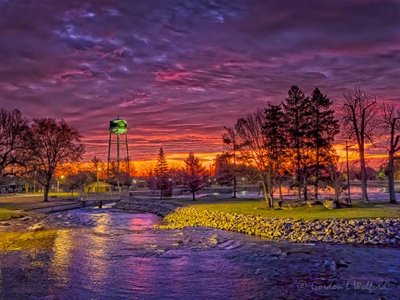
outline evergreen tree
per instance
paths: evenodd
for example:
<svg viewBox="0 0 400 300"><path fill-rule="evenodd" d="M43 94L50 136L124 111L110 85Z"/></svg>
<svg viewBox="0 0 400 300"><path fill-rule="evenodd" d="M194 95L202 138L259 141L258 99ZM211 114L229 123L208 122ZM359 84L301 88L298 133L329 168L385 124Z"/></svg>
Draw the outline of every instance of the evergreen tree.
<svg viewBox="0 0 400 300"><path fill-rule="evenodd" d="M314 153L313 158L314 158L313 171L314 183L315 190L314 194L317 201L318 195L319 182L321 178L321 172L327 169L332 163L333 144L335 136L339 133L339 123L334 116L334 110L331 109L332 101L317 88L315 88L312 94L311 101L312 111L311 120L311 131L309 132L314 149Z"/></svg>
<svg viewBox="0 0 400 300"><path fill-rule="evenodd" d="M286 149L287 145L285 127L285 121L284 116L281 105L276 105L268 104L268 105L264 112L265 117L265 121L263 127L263 131L265 143L270 161L270 166L276 186L278 184L280 198L282 201L282 179L284 172L284 162L286 154Z"/></svg>
<svg viewBox="0 0 400 300"><path fill-rule="evenodd" d="M194 202L195 199L195 193L203 188L207 186L206 175L205 167L201 164L199 160L191 150L188 156L184 161L185 165L185 170L184 185L192 194L192 198Z"/></svg>
<svg viewBox="0 0 400 300"><path fill-rule="evenodd" d="M295 170L295 180L294 184L297 188L298 198L301 199L301 191L303 187L304 201L308 198L307 192L311 152L313 144L310 138L310 132L313 126L311 123L312 107L309 98L305 96L298 86L293 85L288 92L288 96L282 104L285 118L285 125L287 136L288 147L292 164Z"/></svg>
<svg viewBox="0 0 400 300"><path fill-rule="evenodd" d="M168 166L166 158L164 151L162 147L160 147L160 148L156 165L155 171L156 179L156 185L158 190L159 188L160 192L160 199L162 199L164 195L165 196L170 196L171 192L172 192L171 187L171 185L168 179Z"/></svg>
<svg viewBox="0 0 400 300"><path fill-rule="evenodd" d="M168 170L168 166L166 158L165 153L162 147L160 147L157 161L156 166L156 174L158 175L162 175L167 174Z"/></svg>

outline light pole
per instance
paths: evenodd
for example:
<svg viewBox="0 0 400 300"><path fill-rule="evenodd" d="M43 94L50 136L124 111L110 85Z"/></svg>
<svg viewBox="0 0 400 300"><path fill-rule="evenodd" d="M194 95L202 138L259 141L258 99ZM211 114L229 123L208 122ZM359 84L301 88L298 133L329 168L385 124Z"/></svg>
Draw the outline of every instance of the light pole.
<svg viewBox="0 0 400 300"><path fill-rule="evenodd" d="M346 147L346 171L347 175L348 195L348 202L352 203L351 202L351 197L350 180L349 162L349 154L348 152L349 148L347 140L346 141L345 145Z"/></svg>
<svg viewBox="0 0 400 300"><path fill-rule="evenodd" d="M64 175L61 175L60 178L57 179L57 193L61 192L60 191L60 180L64 179L65 178Z"/></svg>

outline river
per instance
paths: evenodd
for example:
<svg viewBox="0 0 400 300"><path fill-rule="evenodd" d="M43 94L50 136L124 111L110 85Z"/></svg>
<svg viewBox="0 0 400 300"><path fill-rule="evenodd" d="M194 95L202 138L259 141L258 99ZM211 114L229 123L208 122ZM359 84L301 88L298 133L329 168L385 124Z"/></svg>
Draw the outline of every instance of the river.
<svg viewBox="0 0 400 300"><path fill-rule="evenodd" d="M57 228L53 239L45 245L36 245L28 249L0 251L0 299L334 299L397 299L400 291L400 249L344 245L276 243L247 235L206 228L192 228L170 231L162 231L151 227L162 220L151 214L137 214L123 213L107 209L101 210L89 209L50 215L46 221L48 226Z"/></svg>

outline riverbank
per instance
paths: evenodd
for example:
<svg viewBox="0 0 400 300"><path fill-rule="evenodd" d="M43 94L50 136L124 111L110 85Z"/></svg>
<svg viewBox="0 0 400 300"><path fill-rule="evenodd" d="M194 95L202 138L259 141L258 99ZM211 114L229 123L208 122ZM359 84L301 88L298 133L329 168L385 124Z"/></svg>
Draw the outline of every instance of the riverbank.
<svg viewBox="0 0 400 300"><path fill-rule="evenodd" d="M164 217L165 223L157 227L161 229L178 229L188 227L200 227L198 226L210 227L253 235L259 236L277 241L306 242L318 242L341 243L359 244L382 245L387 245L395 247L400 247L400 218L386 219L381 218L371 219L338 219L308 220L284 218L269 218L257 215L231 213L199 209L192 207L178 208L172 213Z"/></svg>
<svg viewBox="0 0 400 300"><path fill-rule="evenodd" d="M8 195L2 195L0 198L0 232L34 231L43 229L42 222L48 214L57 211L62 211L68 209L80 207L80 204L77 197L72 197L68 194L57 193L53 195L48 202L42 202L42 195L34 194Z"/></svg>
<svg viewBox="0 0 400 300"><path fill-rule="evenodd" d="M154 214L158 216L164 217L174 212L178 208L182 206L171 201L167 201L156 199L145 198L145 199L129 197L131 198L122 200L115 204L114 208L124 211L128 211L134 213L150 213Z"/></svg>

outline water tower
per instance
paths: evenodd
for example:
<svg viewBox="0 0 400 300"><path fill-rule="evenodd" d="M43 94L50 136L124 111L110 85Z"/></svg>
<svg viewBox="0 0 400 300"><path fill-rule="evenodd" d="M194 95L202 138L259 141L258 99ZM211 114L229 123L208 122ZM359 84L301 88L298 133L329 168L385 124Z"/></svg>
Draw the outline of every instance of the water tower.
<svg viewBox="0 0 400 300"><path fill-rule="evenodd" d="M128 128L128 124L126 120L118 118L114 119L109 122L109 136L108 153L107 170L107 174L110 175L110 163L115 160L117 164L117 174L121 173L120 172L121 162L121 151L126 151L126 155L124 159L127 165L127 173L130 174L129 158L128 143L128 138L127 134ZM116 155L112 157L112 152L116 154ZM115 153L113 149L116 145Z"/></svg>

